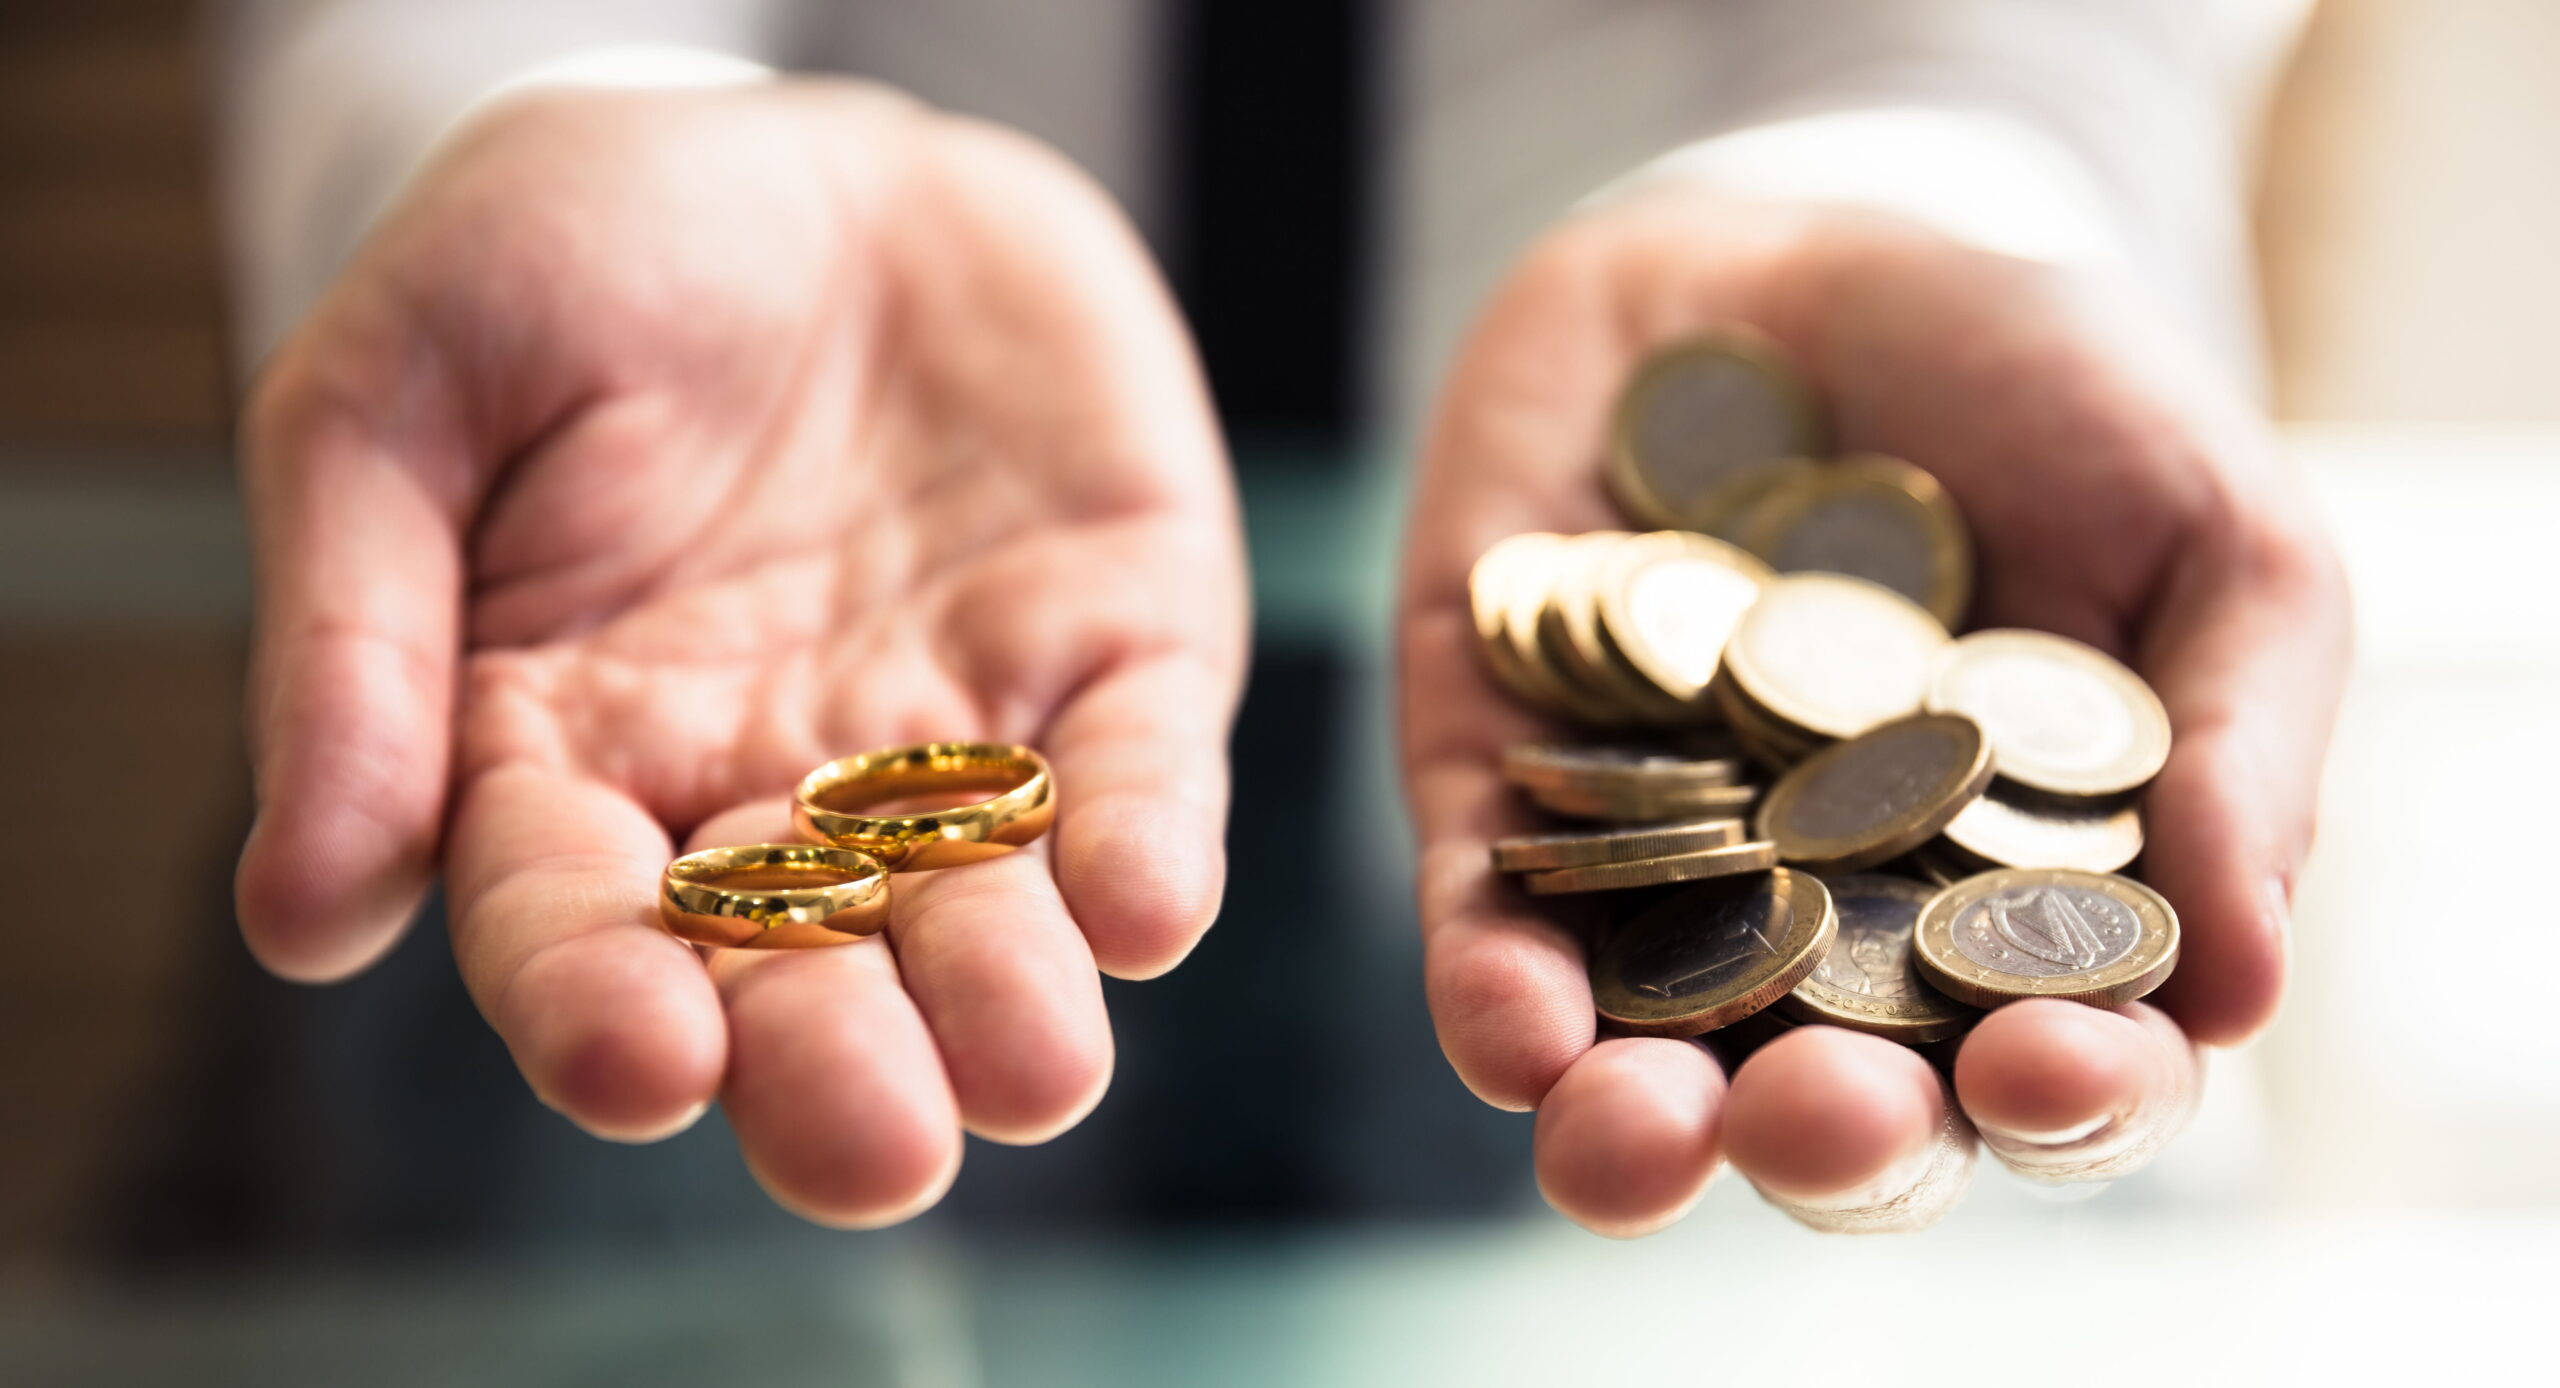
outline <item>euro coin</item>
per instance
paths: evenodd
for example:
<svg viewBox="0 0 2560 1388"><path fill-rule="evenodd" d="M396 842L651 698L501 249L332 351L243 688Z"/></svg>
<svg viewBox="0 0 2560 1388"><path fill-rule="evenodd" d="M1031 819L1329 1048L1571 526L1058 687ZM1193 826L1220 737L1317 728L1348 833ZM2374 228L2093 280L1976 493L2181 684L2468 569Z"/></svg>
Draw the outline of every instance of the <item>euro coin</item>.
<svg viewBox="0 0 2560 1388"><path fill-rule="evenodd" d="M2064 808L2008 793L1997 785L1961 810L1943 829L1939 846L1976 872L2002 867L2033 868L2073 868L2093 872L2117 872L2140 856L2145 839L2140 813L2132 806L2085 810Z"/></svg>
<svg viewBox="0 0 2560 1388"><path fill-rule="evenodd" d="M1506 779L1522 787L1576 789L1605 793L1641 794L1646 792L1729 786L1741 783L1746 769L1739 757L1730 755L1688 756L1672 750L1643 746L1519 744L1505 749L1502 765Z"/></svg>
<svg viewBox="0 0 2560 1388"><path fill-rule="evenodd" d="M1658 690L1696 712L1707 707L1705 694L1735 625L1773 574L1763 562L1739 549L1704 536L1677 532L1659 532L1618 545L1594 583L1599 633L1625 663Z"/></svg>
<svg viewBox="0 0 2560 1388"><path fill-rule="evenodd" d="M1632 518L1656 529L1684 529L1713 534L1763 485L1774 462L1823 452L1822 419L1808 390L1771 341L1758 333L1733 328L1656 349L1639 365L1619 401L1613 418L1607 475L1611 491Z"/></svg>
<svg viewBox="0 0 2560 1388"><path fill-rule="evenodd" d="M1622 548L1643 543L1642 537L1607 530L1579 536L1564 555L1540 618L1540 638L1553 663L1572 681L1597 694L1637 721L1656 724L1686 721L1694 712L1684 701L1662 690L1630 665L1621 652L1603 638L1599 623L1599 577Z"/></svg>
<svg viewBox="0 0 2560 1388"><path fill-rule="evenodd" d="M1523 887L1532 895L1546 896L1632 889L1768 871L1778 865L1774 846L1764 841L1748 841L1737 844L1707 848L1658 858L1529 872L1522 880Z"/></svg>
<svg viewBox="0 0 2560 1388"><path fill-rule="evenodd" d="M2120 876L2069 869L2004 869L1967 878L1945 889L1923 909L1914 937L1914 954L1923 978L1939 992L1985 1009L2024 998L2061 998L2112 1007L2146 996L2173 972L2179 952L2179 926L2173 909L2156 891Z"/></svg>
<svg viewBox="0 0 2560 1388"><path fill-rule="evenodd" d="M2127 795L2148 783L2164 767L2172 740L2168 716L2158 697L2138 675L2101 651L2065 637L2041 631L2000 629L1972 633L1943 648L1930 679L1927 701L1931 711L1963 713L1984 726L2001 778L2028 790L2065 798L2106 799Z"/></svg>
<svg viewBox="0 0 2560 1388"><path fill-rule="evenodd" d="M1782 575L1770 583L1737 625L1722 662L1737 695L1778 721L1815 736L1848 739L1884 722L1919 711L1929 689L1933 662L1949 642L1943 625L1910 600L1866 580L1829 573Z"/></svg>
<svg viewBox="0 0 2560 1388"><path fill-rule="evenodd" d="M1960 622L1970 600L1973 581L1972 547L1960 512L1933 475L1905 461L1878 454L1859 454L1835 460L1798 460L1772 482L1741 523L1741 544L1781 573L1823 571L1865 578L1913 600L1950 630Z"/></svg>
<svg viewBox="0 0 2560 1388"><path fill-rule="evenodd" d="M1718 817L1595 831L1517 835L1496 840L1491 848L1494 868L1504 872L1529 872L1627 862L1665 857L1743 843L1748 828L1740 817Z"/></svg>
<svg viewBox="0 0 2560 1388"><path fill-rule="evenodd" d="M1777 1004L1777 1010L1799 1022L1826 1023L1914 1045L1947 1038L1968 1028L1979 1012L1937 992L1921 979L1912 960L1912 938L1920 913L1940 888L1904 877L1862 873L1824 877L1838 921L1833 941L1813 971Z"/></svg>
<svg viewBox="0 0 2560 1388"><path fill-rule="evenodd" d="M1667 897L1633 916L1592 956L1589 971L1598 1013L1614 1026L1637 1034L1687 1036L1713 1031L1761 1011L1791 990L1820 962L1837 927L1828 892L1814 876L1781 868L1769 872L1704 882Z"/></svg>
<svg viewBox="0 0 2560 1388"><path fill-rule="evenodd" d="M1530 799L1540 807L1563 817L1630 823L1655 823L1704 817L1739 816L1748 812L1758 797L1759 788L1748 784L1621 792L1559 787L1529 787Z"/></svg>
<svg viewBox="0 0 2560 1388"><path fill-rule="evenodd" d="M1709 697L1745 755L1774 771L1784 772L1833 741L1784 724L1741 693L1727 673L1720 673L1709 689Z"/></svg>
<svg viewBox="0 0 2560 1388"><path fill-rule="evenodd" d="M1554 536L1551 544L1523 546L1502 568L1502 637L1518 675L1514 689L1543 710L1593 726L1622 725L1630 720L1610 701L1570 680L1554 663L1540 637L1540 622L1550 595L1574 552L1573 537Z"/></svg>
<svg viewBox="0 0 2560 1388"><path fill-rule="evenodd" d="M1772 786L1758 813L1755 825L1761 837L1773 840L1783 861L1819 872L1850 872L1901 856L1938 835L1991 782L1992 760L1980 727L1958 715L1921 714L1887 723L1812 755Z"/></svg>
<svg viewBox="0 0 2560 1388"><path fill-rule="evenodd" d="M1498 683L1517 699L1543 710L1563 711L1555 698L1523 664L1511 642L1505 625L1510 595L1522 580L1543 583L1543 561L1566 537L1543 531L1510 536L1483 551L1469 573L1469 592L1472 618L1486 665Z"/></svg>

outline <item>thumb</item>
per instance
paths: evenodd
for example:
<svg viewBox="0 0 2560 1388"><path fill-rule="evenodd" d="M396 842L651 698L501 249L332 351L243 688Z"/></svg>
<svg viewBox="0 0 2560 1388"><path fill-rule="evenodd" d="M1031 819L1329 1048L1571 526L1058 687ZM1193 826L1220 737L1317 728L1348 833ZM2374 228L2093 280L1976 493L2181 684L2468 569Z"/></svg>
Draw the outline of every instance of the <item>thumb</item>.
<svg viewBox="0 0 2560 1388"><path fill-rule="evenodd" d="M258 812L236 873L237 912L249 949L275 974L303 981L333 980L363 968L394 943L428 887L445 800L462 577L461 538L474 487L459 411L401 330L392 306L359 290L337 294L269 364L244 415L240 451L256 584L257 617L247 709Z"/></svg>

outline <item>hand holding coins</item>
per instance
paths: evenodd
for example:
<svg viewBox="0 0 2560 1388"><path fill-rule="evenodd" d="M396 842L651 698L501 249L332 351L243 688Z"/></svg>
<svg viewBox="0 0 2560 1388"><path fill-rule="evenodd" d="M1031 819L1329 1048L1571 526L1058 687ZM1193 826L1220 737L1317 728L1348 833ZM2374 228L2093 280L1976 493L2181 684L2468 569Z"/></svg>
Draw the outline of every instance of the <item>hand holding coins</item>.
<svg viewBox="0 0 2560 1388"><path fill-rule="evenodd" d="M682 856L668 866L661 885L661 921L669 932L694 944L733 948L791 949L850 944L887 926L891 872L954 866L998 855L1040 838L1054 818L1054 788L1046 761L1028 747L953 742L883 749L830 762L806 776L795 794L794 823L812 843L716 848Z"/></svg>
<svg viewBox="0 0 2560 1388"><path fill-rule="evenodd" d="M1607 478L1630 515L1678 530L1515 535L1488 548L1469 576L1478 643L1492 679L1540 712L1596 730L1601 742L1512 747L1502 770L1542 811L1588 824L1498 841L1493 861L1533 895L1592 894L1615 908L1586 951L1600 1019L1623 1033L1694 1036L1765 1014L1770 1026L1816 1021L1918 1045L1959 1035L1984 1008L2031 996L2118 1005L2158 987L2177 962L2177 918L2159 894L2121 875L2142 849L2138 793L2167 761L2167 714L2142 679L2102 652L2048 632L1998 630L1950 637L1970 597L1974 565L1963 521L1936 480L1906 462L1874 455L1816 459L1823 428L1781 359L1754 337L1711 337L1666 348L1639 369L1620 405Z"/></svg>

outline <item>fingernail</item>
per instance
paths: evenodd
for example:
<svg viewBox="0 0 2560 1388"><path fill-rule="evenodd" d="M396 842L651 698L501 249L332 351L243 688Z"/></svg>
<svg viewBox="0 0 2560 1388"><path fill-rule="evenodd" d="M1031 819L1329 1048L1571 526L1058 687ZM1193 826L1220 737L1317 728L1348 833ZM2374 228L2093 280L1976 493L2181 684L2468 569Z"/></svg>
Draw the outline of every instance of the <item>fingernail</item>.
<svg viewBox="0 0 2560 1388"><path fill-rule="evenodd" d="M1826 1233L1907 1232L1930 1227L1954 1208L1969 1187L1974 1154L1969 1123L1958 1114L1951 1100L1934 1137L1860 1186L1819 1199L1803 1200L1764 1194L1765 1198L1804 1226Z"/></svg>
<svg viewBox="0 0 2560 1388"><path fill-rule="evenodd" d="M710 1106L708 1100L692 1106L667 1123L654 1128L615 1132L609 1132L588 1128L591 1134L603 1140L628 1145L642 1145L667 1139L687 1131L706 1114Z"/></svg>
<svg viewBox="0 0 2560 1388"><path fill-rule="evenodd" d="M2098 1134L2114 1121L2112 1116L2103 1114L2081 1123L2050 1131L2039 1131L2000 1127L1986 1122L1979 1125L1986 1140L2038 1147L2055 1147L2083 1141Z"/></svg>

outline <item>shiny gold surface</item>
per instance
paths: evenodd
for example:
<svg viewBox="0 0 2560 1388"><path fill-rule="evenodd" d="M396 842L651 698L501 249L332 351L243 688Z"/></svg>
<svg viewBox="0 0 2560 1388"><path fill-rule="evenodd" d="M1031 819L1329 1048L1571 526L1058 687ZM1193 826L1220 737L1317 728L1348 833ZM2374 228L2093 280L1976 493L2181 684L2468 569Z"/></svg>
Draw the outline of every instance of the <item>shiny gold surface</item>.
<svg viewBox="0 0 2560 1388"><path fill-rule="evenodd" d="M1509 836L1494 842L1491 852L1495 869L1506 872L1529 872L1652 859L1737 844L1745 840L1747 825L1739 817L1718 817L1655 825L1642 825L1610 830Z"/></svg>
<svg viewBox="0 0 2560 1388"><path fill-rule="evenodd" d="M1828 890L1812 875L1781 868L1768 872L1699 883L1656 903L1626 922L1591 956L1590 977L1598 1014L1619 1029L1638 1034L1688 1036L1716 1030L1762 1011L1793 988L1820 963L1837 929Z"/></svg>
<svg viewBox="0 0 2560 1388"><path fill-rule="evenodd" d="M1775 848L1764 841L1749 841L1731 845L1706 848L1655 858L1529 872L1521 882L1530 895L1558 895L1620 890L1766 871L1778 865Z"/></svg>
<svg viewBox="0 0 2560 1388"><path fill-rule="evenodd" d="M793 949L847 944L881 930L888 922L889 878L883 865L862 851L817 844L766 845L714 848L671 861L662 877L660 912L663 928L690 943L733 948Z"/></svg>
<svg viewBox="0 0 2560 1388"><path fill-rule="evenodd" d="M868 752L826 763L804 778L795 795L794 823L810 839L867 852L892 871L941 868L991 857L1036 840L1049 829L1055 811L1053 779L1045 759L1029 748L1004 743L933 743ZM932 802L927 808L907 804L920 799Z"/></svg>
<svg viewBox="0 0 2560 1388"><path fill-rule="evenodd" d="M1924 979L1939 992L1985 1009L2023 998L2054 997L2113 1007L2145 996L2171 975L2179 956L2180 932L2175 910L2155 890L2119 876L2068 869L2005 869L1966 878L1941 891L1922 912L1914 936L1914 957Z"/></svg>
<svg viewBox="0 0 2560 1388"><path fill-rule="evenodd" d="M1960 624L1970 602L1974 568L1972 544L1961 514L1935 477L1904 460L1879 454L1859 454L1831 460L1798 460L1776 477L1739 523L1741 545L1780 572L1826 571L1869 579L1918 603L1951 630Z"/></svg>
<svg viewBox="0 0 2560 1388"><path fill-rule="evenodd" d="M1735 693L1777 721L1810 734L1835 738L1852 737L1881 723L1920 711L1938 654L1949 643L1945 629L1930 613L1893 591L1862 579L1823 573L1781 575L1764 588L1758 601L1744 614L1723 654L1723 672Z"/></svg>
<svg viewBox="0 0 2560 1388"><path fill-rule="evenodd" d="M1933 838L1986 789L1994 766L1981 728L1961 715L1921 714L1888 723L1814 754L1779 779L1763 802L1755 821L1759 836L1774 841L1783 860L1822 873L1848 873L1901 856Z"/></svg>
<svg viewBox="0 0 2560 1388"><path fill-rule="evenodd" d="M2000 778L2046 796L2096 800L2117 799L2141 788L2162 769L2170 752L2171 728L2164 705L2141 677L2101 650L2056 634L2020 628L1974 632L1949 644L1936 656L1928 684L1927 705L1932 711L1965 713L1980 723L1991 742Z"/></svg>

